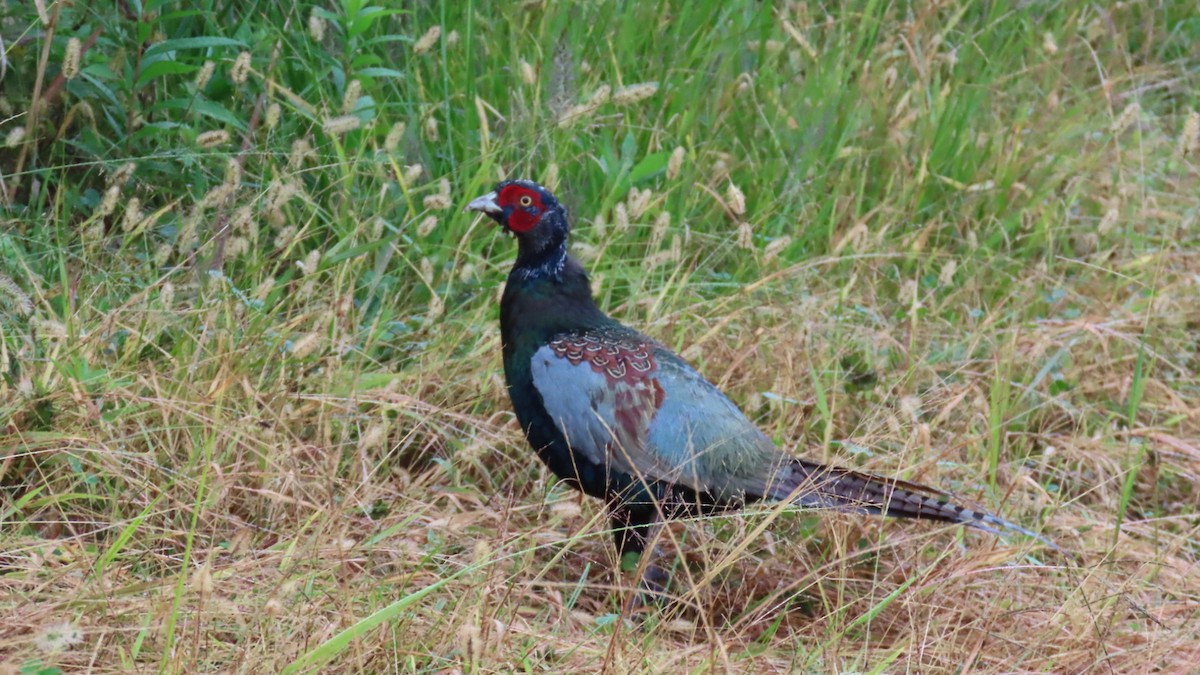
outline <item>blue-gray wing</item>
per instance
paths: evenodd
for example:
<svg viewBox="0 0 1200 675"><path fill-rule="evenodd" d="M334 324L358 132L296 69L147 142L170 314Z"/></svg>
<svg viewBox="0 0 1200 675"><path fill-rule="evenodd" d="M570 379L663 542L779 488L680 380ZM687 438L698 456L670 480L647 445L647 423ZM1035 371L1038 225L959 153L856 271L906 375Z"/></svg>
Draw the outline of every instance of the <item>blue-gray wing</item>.
<svg viewBox="0 0 1200 675"><path fill-rule="evenodd" d="M767 495L779 472L790 461L729 400L699 374L661 346L636 334L575 333L559 336L534 354L531 365L533 381L546 409L573 450L594 462L645 480L666 481L709 493L720 499L737 499L746 494Z"/></svg>

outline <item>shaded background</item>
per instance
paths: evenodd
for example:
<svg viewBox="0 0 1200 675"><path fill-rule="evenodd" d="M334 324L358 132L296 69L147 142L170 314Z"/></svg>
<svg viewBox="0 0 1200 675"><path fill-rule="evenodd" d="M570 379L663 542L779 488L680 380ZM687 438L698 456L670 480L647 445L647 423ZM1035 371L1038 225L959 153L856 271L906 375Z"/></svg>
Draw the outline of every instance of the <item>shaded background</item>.
<svg viewBox="0 0 1200 675"><path fill-rule="evenodd" d="M1200 22L1193 3L820 3L680 2L297 4L264 2L0 4L4 58L0 114L0 567L0 659L31 672L93 669L248 670L333 659L345 671L693 670L1179 671L1200 660L1195 638L1200 266L1198 226ZM641 628L624 625L601 510L551 482L514 427L500 375L496 301L516 246L461 206L503 177L529 177L551 186L575 216L574 252L590 267L601 306L686 355L786 448L955 490L1082 553L1078 567L981 534L848 517L789 514L755 537L762 513L680 527L696 592Z"/></svg>

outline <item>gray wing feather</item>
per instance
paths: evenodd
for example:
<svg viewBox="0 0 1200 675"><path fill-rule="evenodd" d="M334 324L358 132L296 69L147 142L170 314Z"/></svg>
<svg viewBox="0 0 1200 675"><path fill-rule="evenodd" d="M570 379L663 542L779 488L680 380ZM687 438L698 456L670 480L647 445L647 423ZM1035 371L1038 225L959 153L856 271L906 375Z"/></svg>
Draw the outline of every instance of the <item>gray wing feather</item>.
<svg viewBox="0 0 1200 675"><path fill-rule="evenodd" d="M533 382L542 397L545 408L573 449L592 461L638 477L675 483L728 499L736 499L747 493L762 495L788 460L724 395L692 369L670 355L658 354L659 369L653 374L664 393L660 408L654 407L654 396L648 381L632 384L611 381L585 364L574 364L545 347L535 352L531 365Z"/></svg>

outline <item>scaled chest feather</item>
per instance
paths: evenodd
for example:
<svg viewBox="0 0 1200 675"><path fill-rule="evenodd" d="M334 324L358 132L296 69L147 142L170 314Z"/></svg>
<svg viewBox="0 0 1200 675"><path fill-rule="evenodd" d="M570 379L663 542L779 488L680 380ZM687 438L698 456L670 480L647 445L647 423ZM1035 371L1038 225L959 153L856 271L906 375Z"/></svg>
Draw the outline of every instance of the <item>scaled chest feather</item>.
<svg viewBox="0 0 1200 675"><path fill-rule="evenodd" d="M586 363L595 373L603 375L610 385L625 384L639 390L653 392L653 406L655 410L661 408L666 393L653 373L658 369L650 344L645 342L624 340L609 336L583 333L560 336L550 341L547 345L555 355L566 360L575 366Z"/></svg>

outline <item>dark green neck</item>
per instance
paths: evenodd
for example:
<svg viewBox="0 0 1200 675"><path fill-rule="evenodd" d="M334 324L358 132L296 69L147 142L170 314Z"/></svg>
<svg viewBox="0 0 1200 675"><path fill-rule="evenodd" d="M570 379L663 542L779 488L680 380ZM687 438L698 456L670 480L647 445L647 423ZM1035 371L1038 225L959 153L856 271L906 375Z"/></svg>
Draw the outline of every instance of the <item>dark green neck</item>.
<svg viewBox="0 0 1200 675"><path fill-rule="evenodd" d="M561 258L546 257L535 267L515 265L509 276L501 302L501 326L503 346L506 358L518 351L536 348L557 334L567 331L606 326L614 323L597 306L592 298L589 280L582 266L563 251Z"/></svg>
<svg viewBox="0 0 1200 675"><path fill-rule="evenodd" d="M568 257L564 240L556 243L549 243L539 250L534 250L532 246L523 243L519 250L518 257L510 276L510 281L514 276L528 281L539 278L552 279L561 275L564 271Z"/></svg>

